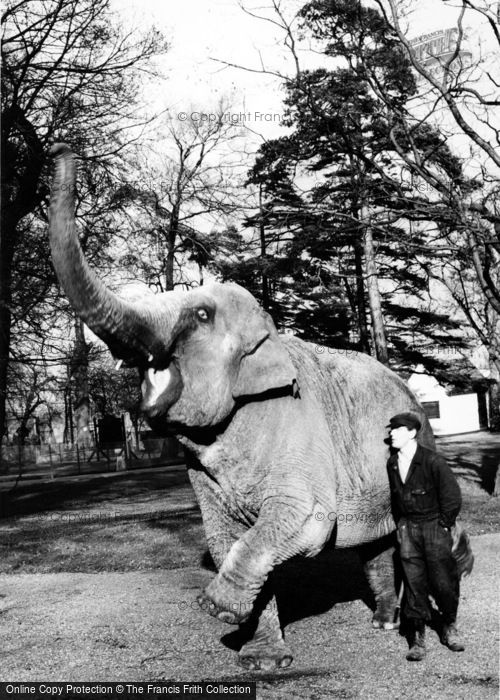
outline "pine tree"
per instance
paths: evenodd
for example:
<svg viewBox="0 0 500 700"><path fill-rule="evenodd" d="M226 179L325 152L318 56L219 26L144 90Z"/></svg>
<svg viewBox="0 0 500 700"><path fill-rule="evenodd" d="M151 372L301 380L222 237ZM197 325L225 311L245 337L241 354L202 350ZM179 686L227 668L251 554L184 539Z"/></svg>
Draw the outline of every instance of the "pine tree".
<svg viewBox="0 0 500 700"><path fill-rule="evenodd" d="M446 370L447 362L433 357L442 343L461 343L458 323L439 313L433 313L428 304L428 278L413 253L425 251L431 236L450 219L450 212L417 192L390 137L405 130L400 116L408 99L417 91L412 71L398 40L379 12L352 0L334 3L320 1L307 4L301 12L304 34L312 36L326 56L335 59L335 68L302 71L286 83L287 126L292 129L291 134L262 145L249 179L263 189L263 206L249 222L257 229L263 226L271 246L282 240L280 264L273 267L286 322L298 328L304 337L315 332L331 343L353 345L386 361L385 344L387 338L391 363L398 368L422 363L435 373ZM414 129L406 144L426 162L456 181L462 178L460 164L437 131L425 125ZM397 109L391 110L385 101L380 100L366 76L367 69L385 84Z"/></svg>

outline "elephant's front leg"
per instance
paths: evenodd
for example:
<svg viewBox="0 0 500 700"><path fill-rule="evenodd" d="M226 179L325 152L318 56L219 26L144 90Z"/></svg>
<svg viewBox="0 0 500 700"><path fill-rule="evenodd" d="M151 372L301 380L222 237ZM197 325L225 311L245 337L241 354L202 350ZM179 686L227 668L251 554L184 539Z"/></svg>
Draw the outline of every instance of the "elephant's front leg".
<svg viewBox="0 0 500 700"><path fill-rule="evenodd" d="M316 510L323 511L319 506L315 509L307 497L302 500L277 498L267 499L260 513L256 524L234 543L225 559L217 576L210 584L200 602L208 603L209 613L230 624L236 624L247 620L251 615L255 601L269 574L277 565L298 554L315 554L319 552L330 535L334 523L316 517Z"/></svg>
<svg viewBox="0 0 500 700"><path fill-rule="evenodd" d="M279 620L276 600L269 581L264 586L262 599L263 609L254 609L254 613L256 625L251 638L242 647L239 652L239 663L245 668L251 670L272 670L276 668L286 668L293 662L293 655L291 649L287 644L284 639ZM253 623L252 618L249 624Z"/></svg>
<svg viewBox="0 0 500 700"><path fill-rule="evenodd" d="M284 640L279 620L276 600L269 584L260 601L260 605L255 609L250 623L253 630L252 636L239 651L239 664L250 670L261 669L285 668L292 663L293 657L291 650ZM223 505L224 495L219 486L202 471L193 469L188 473L202 511L207 541L211 555L218 570L220 569L233 544L244 534L245 528L232 520ZM200 602L214 604L202 596Z"/></svg>

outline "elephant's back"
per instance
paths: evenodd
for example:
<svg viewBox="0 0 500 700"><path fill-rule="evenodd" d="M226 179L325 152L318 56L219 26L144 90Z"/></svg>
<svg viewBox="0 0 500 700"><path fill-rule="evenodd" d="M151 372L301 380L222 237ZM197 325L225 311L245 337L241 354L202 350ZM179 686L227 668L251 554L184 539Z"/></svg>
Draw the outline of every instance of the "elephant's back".
<svg viewBox="0 0 500 700"><path fill-rule="evenodd" d="M433 447L434 441L429 423L421 406L404 382L396 374L374 359L362 353L326 348L302 341L293 337L287 337L284 341L298 374L299 385L312 392L323 407L332 438L339 466L342 472L339 485L347 493L363 493L378 488L387 482L386 463L389 456L388 434L387 425L391 416L403 411L413 411L421 417L422 425L419 441L426 446Z"/></svg>

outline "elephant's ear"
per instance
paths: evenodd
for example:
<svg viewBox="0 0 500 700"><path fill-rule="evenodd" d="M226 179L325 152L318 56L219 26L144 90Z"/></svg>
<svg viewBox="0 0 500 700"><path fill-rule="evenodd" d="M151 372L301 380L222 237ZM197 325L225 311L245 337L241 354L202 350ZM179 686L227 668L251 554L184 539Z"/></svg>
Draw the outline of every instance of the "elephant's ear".
<svg viewBox="0 0 500 700"><path fill-rule="evenodd" d="M296 371L284 346L268 314L263 314L259 329L254 326L253 330L259 330L254 335L250 348L241 359L235 385L233 391L233 398L260 394L275 389L287 387L296 387Z"/></svg>

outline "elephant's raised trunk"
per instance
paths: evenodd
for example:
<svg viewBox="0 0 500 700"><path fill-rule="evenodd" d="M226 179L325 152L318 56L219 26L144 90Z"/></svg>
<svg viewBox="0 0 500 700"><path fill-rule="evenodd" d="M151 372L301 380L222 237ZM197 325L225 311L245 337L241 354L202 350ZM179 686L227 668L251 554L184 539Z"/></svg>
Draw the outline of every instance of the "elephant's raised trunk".
<svg viewBox="0 0 500 700"><path fill-rule="evenodd" d="M108 289L88 266L76 235L74 214L76 181L74 156L67 144L58 144L51 149L56 158L56 165L49 212L49 226L51 250L54 267L61 285L76 312L95 334L105 341L114 355L134 365L158 360L168 354L178 313L174 304L162 314L161 325L158 329L158 317L153 311L154 303L140 305L123 300Z"/></svg>

